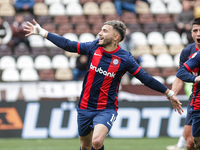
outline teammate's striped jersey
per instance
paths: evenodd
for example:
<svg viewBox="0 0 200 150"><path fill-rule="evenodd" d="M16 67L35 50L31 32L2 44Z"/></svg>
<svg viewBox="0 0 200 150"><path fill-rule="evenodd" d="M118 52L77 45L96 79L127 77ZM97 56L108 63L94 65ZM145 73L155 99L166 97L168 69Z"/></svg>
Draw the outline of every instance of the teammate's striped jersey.
<svg viewBox="0 0 200 150"><path fill-rule="evenodd" d="M78 106L79 108L84 109L98 110L100 109L115 108L117 111L118 105L118 100L117 102L118 95L118 91L120 82L123 75L128 71L135 76L144 83L144 84L153 89L163 93L167 90L167 88L149 75L142 69L134 59L131 53L122 49L118 45L117 49L111 52L105 51L103 47L98 46L98 39L91 42L81 43L73 41L57 36L53 34L49 33L47 39L48 39L58 46L68 51L73 52L77 52L82 55L88 55L88 67L86 75L83 82L83 88Z"/></svg>
<svg viewBox="0 0 200 150"><path fill-rule="evenodd" d="M191 58L194 53L198 51L197 47L196 47L195 43L191 43L193 44L190 44L182 50L180 57L179 68L190 58Z"/></svg>
<svg viewBox="0 0 200 150"><path fill-rule="evenodd" d="M184 65L182 66L185 66L178 70L177 75L179 78L185 81L187 80L188 81L189 77L192 80L195 78L194 76L198 76L200 72L199 71L200 62L197 66L197 62L194 62L193 56L196 60L196 57L194 57L197 53L197 52L199 53L198 49L196 47L195 43L193 43L186 47L182 52L180 58L180 66ZM193 86L192 99L190 105L193 106L194 111L195 110L200 108L200 84L194 83ZM193 76L190 77L190 75L184 75L184 72L181 71L186 71L183 68L187 69ZM191 57L191 61L190 59ZM183 75L180 75L181 74Z"/></svg>

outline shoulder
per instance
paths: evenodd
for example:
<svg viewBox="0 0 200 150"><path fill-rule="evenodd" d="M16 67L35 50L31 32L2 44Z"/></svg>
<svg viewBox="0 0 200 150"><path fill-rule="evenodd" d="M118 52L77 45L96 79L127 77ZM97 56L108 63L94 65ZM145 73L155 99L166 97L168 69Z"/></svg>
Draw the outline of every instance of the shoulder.
<svg viewBox="0 0 200 150"><path fill-rule="evenodd" d="M182 52L183 53L194 53L196 51L195 47L195 43L191 43L193 44L190 44L183 49Z"/></svg>

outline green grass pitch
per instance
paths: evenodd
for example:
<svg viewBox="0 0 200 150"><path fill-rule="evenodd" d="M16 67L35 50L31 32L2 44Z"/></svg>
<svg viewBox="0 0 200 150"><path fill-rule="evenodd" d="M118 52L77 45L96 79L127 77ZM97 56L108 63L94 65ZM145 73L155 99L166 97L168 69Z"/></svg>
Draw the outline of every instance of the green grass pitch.
<svg viewBox="0 0 200 150"><path fill-rule="evenodd" d="M9 138L5 139L0 139L0 150L80 150L80 142L78 138L70 139L50 139L52 138L46 139L28 139L12 138ZM140 139L135 138L121 139L116 139L107 137L104 142L105 148L105 150L166 150L166 146L176 144L178 140L178 138L161 137L157 138L138 138Z"/></svg>

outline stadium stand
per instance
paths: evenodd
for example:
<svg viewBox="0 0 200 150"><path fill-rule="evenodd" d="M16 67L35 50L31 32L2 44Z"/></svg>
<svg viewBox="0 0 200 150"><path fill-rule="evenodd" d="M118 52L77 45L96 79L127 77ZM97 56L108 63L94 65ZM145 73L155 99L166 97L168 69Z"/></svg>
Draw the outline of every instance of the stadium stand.
<svg viewBox="0 0 200 150"><path fill-rule="evenodd" d="M153 1L150 6L150 12L153 14L163 14L167 13L167 10L165 4L161 1Z"/></svg>
<svg viewBox="0 0 200 150"><path fill-rule="evenodd" d="M13 48L13 52L14 56L18 56L16 57L23 55L29 55L31 53L28 47L25 43L21 42L21 43L17 45L17 46Z"/></svg>
<svg viewBox="0 0 200 150"><path fill-rule="evenodd" d="M147 44L143 45L138 45L133 49L129 52L131 52L133 56L141 56L143 54L148 54L152 53L151 47Z"/></svg>
<svg viewBox="0 0 200 150"><path fill-rule="evenodd" d="M78 4L79 0L59 0L65 5L66 5L72 2L77 2Z"/></svg>
<svg viewBox="0 0 200 150"><path fill-rule="evenodd" d="M60 69L56 69L55 74L55 79L58 80L66 81L67 80L73 80L73 76L72 71L70 68L58 68Z"/></svg>
<svg viewBox="0 0 200 150"><path fill-rule="evenodd" d="M131 40L134 46L130 51L135 57L141 56L142 61L140 66L144 67L147 72L155 76L160 76L167 80L167 74L163 72L171 67L177 69L179 62L180 51L188 44L187 35L184 33L180 35L177 31L175 24L176 15L182 12L182 6L180 0L149 0L150 6L146 3L141 3L136 7L137 15L125 10L120 18L116 13L114 3L110 0L35 0L34 13L32 14L25 12L24 15L25 20L32 22L33 18L44 28L53 33L55 33L74 41L85 42L98 38L98 34L104 22L108 20L122 20L127 26L131 32ZM71 53L64 51L57 47L52 43L40 36L34 35L27 37L30 43L31 51L22 45L12 49L9 45L0 45L0 69L3 70L2 75L4 71L12 66L16 70L11 72L16 72L17 69L19 75L13 81L26 81L20 79L20 71L24 68L31 67L37 71L38 76L36 81L40 80L44 81L49 80L53 81L58 80L64 81L74 79L71 72L68 77L62 76L68 71L57 69L62 66L58 63L56 68L55 60L56 56L66 57L68 63L67 67L69 71L75 67L75 62L77 58L78 54ZM14 20L15 11L13 5L10 4L10 0L4 0L2 4L0 0L0 16L2 16L4 20L11 24ZM159 59L166 60L166 64L159 63ZM7 60L9 63L3 63L6 56L10 56ZM11 79L4 79L1 81L12 81ZM162 58L161 55L167 55L166 58ZM66 65L63 60L63 66ZM64 59L60 58L60 62ZM166 82L167 84L173 82Z"/></svg>
<svg viewBox="0 0 200 150"><path fill-rule="evenodd" d="M133 41L134 45L146 45L147 43L147 39L145 34L141 32L135 32L131 34L131 40Z"/></svg>
<svg viewBox="0 0 200 150"><path fill-rule="evenodd" d="M146 14L150 13L150 9L148 4L145 2L141 1L141 2L137 4L136 11L137 14Z"/></svg>
<svg viewBox="0 0 200 150"><path fill-rule="evenodd" d="M18 70L15 68L5 68L7 69L3 70L1 78L2 81L7 82L13 82L20 81L20 77L19 70Z"/></svg>
<svg viewBox="0 0 200 150"><path fill-rule="evenodd" d="M73 41L78 41L78 36L74 33L66 33L62 36L69 39Z"/></svg>
<svg viewBox="0 0 200 150"><path fill-rule="evenodd" d="M98 4L94 2L87 2L83 4L83 11L85 15L96 15L100 14L100 10Z"/></svg>
<svg viewBox="0 0 200 150"><path fill-rule="evenodd" d="M53 69L43 69L38 71L39 79L40 80L45 81L49 80L47 81L54 81L55 79L55 75L53 74L55 74Z"/></svg>
<svg viewBox="0 0 200 150"><path fill-rule="evenodd" d="M68 15L82 15L83 13L83 9L80 3L76 2L70 2L66 7L65 13Z"/></svg>
<svg viewBox="0 0 200 150"><path fill-rule="evenodd" d="M0 63L0 69L3 70L9 68L15 68L16 66L16 62L14 57L12 56L3 56L2 58L1 56Z"/></svg>
<svg viewBox="0 0 200 150"><path fill-rule="evenodd" d="M141 56L142 62L140 63L141 67L148 68L153 68L157 67L157 65L155 57L151 54L144 54L142 55Z"/></svg>
<svg viewBox="0 0 200 150"><path fill-rule="evenodd" d="M14 6L10 3L4 3L0 4L0 16L14 16L15 15L15 11Z"/></svg>
<svg viewBox="0 0 200 150"><path fill-rule="evenodd" d="M0 57L7 55L12 55L12 50L10 46L3 44L1 45L0 46Z"/></svg>
<svg viewBox="0 0 200 150"><path fill-rule="evenodd" d="M33 36L29 36L28 39L31 47L43 47L44 45L44 41L43 37L42 37L38 35L31 35Z"/></svg>
<svg viewBox="0 0 200 150"><path fill-rule="evenodd" d="M69 63L68 58L64 55L55 55L54 57L53 55L52 62L52 67L53 69L64 68L69 68Z"/></svg>
<svg viewBox="0 0 200 150"><path fill-rule="evenodd" d="M174 81L176 76L175 75L171 75L167 77L166 80L166 84L172 84Z"/></svg>
<svg viewBox="0 0 200 150"><path fill-rule="evenodd" d="M106 15L116 14L116 10L114 4L112 2L108 1L104 1L100 3L100 10L101 14Z"/></svg>
<svg viewBox="0 0 200 150"><path fill-rule="evenodd" d="M45 55L40 55L36 57L34 63L34 68L38 69L36 70L45 69L51 69L52 68L51 64L51 60L50 57L49 57Z"/></svg>
<svg viewBox="0 0 200 150"><path fill-rule="evenodd" d="M20 56L17 58L16 67L18 69L29 68L33 68L34 66L33 58L29 55L24 55Z"/></svg>
<svg viewBox="0 0 200 150"><path fill-rule="evenodd" d="M20 80L23 81L38 81L39 79L38 73L37 73L36 69L32 68L23 68L20 73Z"/></svg>
<svg viewBox="0 0 200 150"><path fill-rule="evenodd" d="M163 67L173 67L174 65L173 59L171 55L167 53L163 53L159 54L156 58L156 64L157 66L162 68Z"/></svg>
<svg viewBox="0 0 200 150"><path fill-rule="evenodd" d="M163 53L168 53L168 47L164 44L162 45L152 45L152 54L156 56Z"/></svg>
<svg viewBox="0 0 200 150"><path fill-rule="evenodd" d="M65 7L62 3L58 2L57 3L55 2L53 3L51 3L49 7L49 12L48 10L49 15L53 16L60 15L65 15Z"/></svg>
<svg viewBox="0 0 200 150"><path fill-rule="evenodd" d="M166 44L164 42L164 38L162 34L161 33L156 31L154 31L150 32L147 36L147 40L148 44L153 45L161 45Z"/></svg>
<svg viewBox="0 0 200 150"><path fill-rule="evenodd" d="M54 3L60 3L60 0L44 0L44 2L46 5L50 5Z"/></svg>
<svg viewBox="0 0 200 150"><path fill-rule="evenodd" d="M85 33L87 32L83 33L79 36L79 41L82 42L87 42L95 40L95 36L91 33Z"/></svg>
<svg viewBox="0 0 200 150"><path fill-rule="evenodd" d="M33 7L33 11L34 15L39 16L44 15L48 15L48 6L46 4L42 3L35 3Z"/></svg>

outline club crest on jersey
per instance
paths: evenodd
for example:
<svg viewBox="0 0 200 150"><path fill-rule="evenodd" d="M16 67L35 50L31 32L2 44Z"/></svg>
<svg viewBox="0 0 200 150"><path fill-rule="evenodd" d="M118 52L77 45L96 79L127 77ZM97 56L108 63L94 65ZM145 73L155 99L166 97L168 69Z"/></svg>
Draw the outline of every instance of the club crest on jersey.
<svg viewBox="0 0 200 150"><path fill-rule="evenodd" d="M197 54L197 52L193 54L192 57L193 59Z"/></svg>
<svg viewBox="0 0 200 150"><path fill-rule="evenodd" d="M120 64L120 59L116 58L112 58L111 64L114 66L116 66Z"/></svg>

